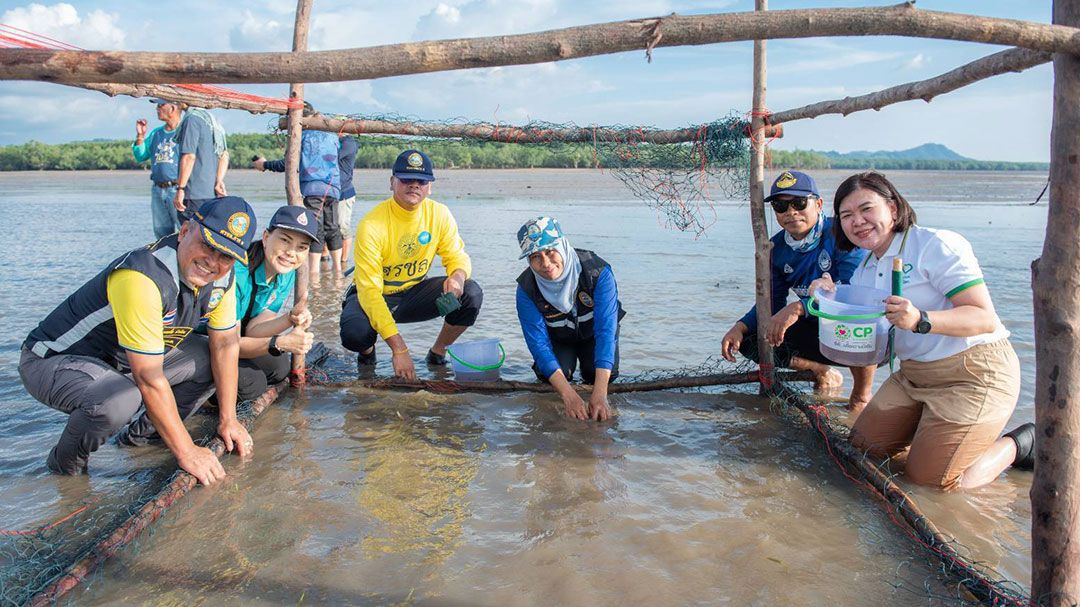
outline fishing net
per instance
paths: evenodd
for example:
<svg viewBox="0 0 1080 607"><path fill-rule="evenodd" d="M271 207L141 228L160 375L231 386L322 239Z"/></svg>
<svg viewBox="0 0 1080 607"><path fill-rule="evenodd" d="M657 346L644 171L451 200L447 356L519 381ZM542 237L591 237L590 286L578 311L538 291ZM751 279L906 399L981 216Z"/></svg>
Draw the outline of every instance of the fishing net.
<svg viewBox="0 0 1080 607"><path fill-rule="evenodd" d="M656 211L666 227L701 235L717 220L717 203L725 201L746 202L749 198L749 157L748 124L741 114L732 114L711 123L667 130L641 126L615 125L579 126L575 124L534 121L518 127L466 120L430 121L390 114L325 116L324 129L359 133L364 139L358 165L367 168L389 168L402 148L412 144L428 153L437 167L474 168L595 168L610 171L637 198ZM270 125L284 146L283 123L276 118Z"/></svg>

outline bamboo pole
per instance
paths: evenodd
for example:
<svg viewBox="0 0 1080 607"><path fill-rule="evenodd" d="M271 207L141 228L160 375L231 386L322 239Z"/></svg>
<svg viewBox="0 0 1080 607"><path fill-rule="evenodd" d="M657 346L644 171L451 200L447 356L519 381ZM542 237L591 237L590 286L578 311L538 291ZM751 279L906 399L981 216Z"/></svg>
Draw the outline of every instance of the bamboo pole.
<svg viewBox="0 0 1080 607"><path fill-rule="evenodd" d="M1050 606L1073 605L1080 601L1080 458L1077 451L1080 438L1080 362L1076 355L1080 348L1080 250L1077 240L1080 226L1080 56L1063 54L1054 55L1054 92L1048 219L1042 257L1031 264L1036 342L1036 466L1031 490L1032 514L1032 593L1038 604ZM1080 26L1080 0L1054 0L1053 23Z"/></svg>
<svg viewBox="0 0 1080 607"><path fill-rule="evenodd" d="M755 245L755 274L757 326L757 341L759 360L759 373L762 390L767 393L772 390L775 380L774 351L766 339L766 328L772 315L771 280L770 268L772 244L768 236L764 209L764 175L766 138L765 133L766 84L767 77L766 40L755 40L753 54L753 97L751 125L750 190L751 223ZM767 11L767 0L755 0L755 8L759 11Z"/></svg>
<svg viewBox="0 0 1080 607"><path fill-rule="evenodd" d="M288 204L294 206L303 205L303 199L300 191L299 170L302 133L301 121L303 110L304 85L300 83L290 84L289 99L295 104L289 110L287 116L287 126L288 134L285 158L286 193ZM298 57L306 52L312 0L297 0L297 5L293 44L293 54ZM297 307L307 307L310 277L309 260L306 255L304 260L297 272L294 288L294 298ZM297 353L292 355L290 376L292 384L298 386L306 384L305 361L305 354Z"/></svg>
<svg viewBox="0 0 1080 607"><path fill-rule="evenodd" d="M305 53L206 53L79 51L40 49L0 49L0 79L44 81L66 83L256 83L348 81L462 69L541 63L660 47L785 38L890 35L975 42L1027 48L1040 51L1080 53L1080 30L1073 27L916 9L912 1L889 7L834 9L807 9L686 16L676 15L589 25L520 35L432 41Z"/></svg>
<svg viewBox="0 0 1080 607"><path fill-rule="evenodd" d="M827 114L839 114L846 116L854 112L870 109L879 110L885 106L911 100L920 99L928 103L936 96L953 91L978 81L1005 73L1021 71L1051 61L1052 54L1046 52L1015 48L1003 51L982 58L930 79L903 84L864 95L820 102L776 113L769 117L769 124L778 125L801 119L813 118Z"/></svg>

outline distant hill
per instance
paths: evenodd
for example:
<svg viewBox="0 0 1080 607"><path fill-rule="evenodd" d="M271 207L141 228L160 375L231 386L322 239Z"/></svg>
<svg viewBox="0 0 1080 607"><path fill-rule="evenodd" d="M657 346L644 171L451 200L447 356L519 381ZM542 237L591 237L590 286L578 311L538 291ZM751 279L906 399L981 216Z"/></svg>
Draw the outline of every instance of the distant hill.
<svg viewBox="0 0 1080 607"><path fill-rule="evenodd" d="M941 144L928 143L907 150L895 151L856 151L843 153L834 151L800 150L788 151L771 149L772 166L811 169L857 169L968 170L1048 170L1048 163L974 160L961 155Z"/></svg>
<svg viewBox="0 0 1080 607"><path fill-rule="evenodd" d="M962 156L944 145L936 143L928 143L907 150L897 151L858 151L843 153L832 151L817 152L830 158L858 160L873 159L919 160L971 161L973 159Z"/></svg>

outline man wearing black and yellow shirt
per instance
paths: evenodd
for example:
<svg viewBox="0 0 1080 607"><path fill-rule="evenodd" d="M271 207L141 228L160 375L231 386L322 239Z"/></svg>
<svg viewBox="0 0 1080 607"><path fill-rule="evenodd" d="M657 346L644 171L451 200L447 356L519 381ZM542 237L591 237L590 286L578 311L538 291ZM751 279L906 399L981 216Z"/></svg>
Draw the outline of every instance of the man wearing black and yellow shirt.
<svg viewBox="0 0 1080 607"><path fill-rule="evenodd" d="M65 430L46 460L50 471L63 474L85 473L89 455L122 427L145 405L145 412L124 429L120 442L141 445L158 434L182 467L206 486L226 476L221 464L209 449L195 445L182 422L217 389L220 411L218 431L228 448L244 456L252 451L252 439L236 417L237 364L239 348L232 269L234 260L245 262L256 226L252 208L240 197L226 197L208 200L178 232L120 257L67 298L32 331L23 344L19 372L30 395L69 416ZM210 329L208 338L192 332L204 316Z"/></svg>

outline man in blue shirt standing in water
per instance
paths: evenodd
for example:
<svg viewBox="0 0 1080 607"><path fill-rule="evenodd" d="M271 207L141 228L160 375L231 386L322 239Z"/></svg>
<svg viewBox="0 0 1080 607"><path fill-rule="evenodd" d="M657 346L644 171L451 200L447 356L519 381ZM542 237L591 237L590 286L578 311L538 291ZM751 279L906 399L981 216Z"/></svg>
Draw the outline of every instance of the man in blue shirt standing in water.
<svg viewBox="0 0 1080 607"><path fill-rule="evenodd" d="M150 159L151 165L150 178L153 184L151 191L151 211L155 240L160 239L179 230L180 226L178 214L173 204L177 189L178 169L178 152L175 140L176 131L183 114L179 103L162 99L150 99L156 105L158 119L165 123L147 133L147 120L139 119L136 123L136 139L132 147L132 153L136 161L143 162Z"/></svg>

